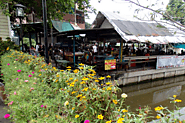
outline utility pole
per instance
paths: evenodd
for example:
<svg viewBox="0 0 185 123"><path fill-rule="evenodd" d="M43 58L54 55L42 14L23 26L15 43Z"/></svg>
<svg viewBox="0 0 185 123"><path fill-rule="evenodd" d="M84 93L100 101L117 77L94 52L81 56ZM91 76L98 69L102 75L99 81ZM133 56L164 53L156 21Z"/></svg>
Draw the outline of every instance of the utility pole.
<svg viewBox="0 0 185 123"><path fill-rule="evenodd" d="M44 35L45 49L45 60L48 65L49 62L48 50L48 46L47 37L48 36L47 29L47 17L46 4L46 0L42 0L43 14L43 19L44 31Z"/></svg>

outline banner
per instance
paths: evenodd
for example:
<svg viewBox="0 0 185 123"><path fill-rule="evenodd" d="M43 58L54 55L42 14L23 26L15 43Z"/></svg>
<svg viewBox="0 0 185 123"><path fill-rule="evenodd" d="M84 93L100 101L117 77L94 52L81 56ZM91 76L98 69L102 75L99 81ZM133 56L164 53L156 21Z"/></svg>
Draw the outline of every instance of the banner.
<svg viewBox="0 0 185 123"><path fill-rule="evenodd" d="M116 69L116 59L113 59L109 60L105 60L105 70L109 70Z"/></svg>
<svg viewBox="0 0 185 123"><path fill-rule="evenodd" d="M185 55L181 55L183 56L158 56L157 58L157 62L156 69L170 68L179 67L184 67L185 65Z"/></svg>

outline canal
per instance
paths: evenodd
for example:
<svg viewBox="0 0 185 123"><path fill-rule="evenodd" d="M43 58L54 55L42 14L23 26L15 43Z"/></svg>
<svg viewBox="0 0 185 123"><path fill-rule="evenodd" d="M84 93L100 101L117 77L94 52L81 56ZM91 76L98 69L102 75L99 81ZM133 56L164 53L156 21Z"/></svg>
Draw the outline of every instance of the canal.
<svg viewBox="0 0 185 123"><path fill-rule="evenodd" d="M128 96L125 101L126 106L130 106L129 111L131 111L135 112L139 107L143 108L143 107L147 106L151 107L152 112L152 116L156 117L156 113L154 109L154 108L158 106L168 107L168 109L173 110L174 108L173 104L170 103L169 97L173 97L173 95L177 95L177 99L181 99L183 101L179 103L176 104L181 107L185 107L185 76L177 76L179 77L168 78L159 80L151 81L150 80L145 82L139 83L132 85L126 85L119 88L121 88L121 92L118 92L118 96L120 99L120 95L125 92ZM184 121L185 119L185 117L181 117L183 118Z"/></svg>

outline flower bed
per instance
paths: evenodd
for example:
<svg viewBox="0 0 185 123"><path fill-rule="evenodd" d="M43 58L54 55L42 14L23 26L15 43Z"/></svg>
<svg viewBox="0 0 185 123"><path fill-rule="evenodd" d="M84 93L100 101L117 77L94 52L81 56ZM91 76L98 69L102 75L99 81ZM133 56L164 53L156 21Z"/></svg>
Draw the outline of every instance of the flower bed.
<svg viewBox="0 0 185 123"><path fill-rule="evenodd" d="M8 104L10 108L9 112L10 114L5 115L5 118L10 118L13 122L18 123L27 122L31 123L38 122L36 123L47 122L78 123L82 122L87 123L91 122L94 123L107 123L116 122L120 123L125 122L146 122L151 108L138 109L138 115L128 111L128 107L123 109L124 101L127 96L126 94L122 94L122 98L118 100L116 92L120 89L116 86L116 82L109 81L102 85L101 82L105 77L95 78L96 72L90 67L86 67L80 63L78 69L72 70L70 66L65 70L58 70L50 64L46 64L43 58L33 56L16 51L11 51L5 54L1 57L2 63L2 68L1 68L3 75L2 77L4 81L5 85L5 92L7 96L6 104ZM164 108L156 111L166 110ZM106 77L110 80L110 75ZM159 116L161 116L159 112Z"/></svg>

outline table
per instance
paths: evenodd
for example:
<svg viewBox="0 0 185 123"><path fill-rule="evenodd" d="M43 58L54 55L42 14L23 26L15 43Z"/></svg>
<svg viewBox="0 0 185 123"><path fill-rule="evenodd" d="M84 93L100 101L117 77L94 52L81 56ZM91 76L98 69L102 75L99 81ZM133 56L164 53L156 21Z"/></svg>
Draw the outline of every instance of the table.
<svg viewBox="0 0 185 123"><path fill-rule="evenodd" d="M74 63L66 60L57 60L55 61L61 65L61 66L66 67L70 64Z"/></svg>

